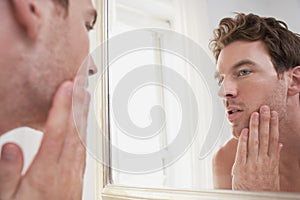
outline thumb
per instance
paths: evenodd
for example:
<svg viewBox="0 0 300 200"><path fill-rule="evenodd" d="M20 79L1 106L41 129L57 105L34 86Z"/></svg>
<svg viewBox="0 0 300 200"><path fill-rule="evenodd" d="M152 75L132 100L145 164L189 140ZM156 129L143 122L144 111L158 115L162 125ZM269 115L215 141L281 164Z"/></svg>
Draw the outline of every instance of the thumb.
<svg viewBox="0 0 300 200"><path fill-rule="evenodd" d="M21 178L21 174L23 166L23 158L22 151L18 145L11 143L6 143L2 148L0 163L0 199L11 199L16 191L18 185Z"/></svg>

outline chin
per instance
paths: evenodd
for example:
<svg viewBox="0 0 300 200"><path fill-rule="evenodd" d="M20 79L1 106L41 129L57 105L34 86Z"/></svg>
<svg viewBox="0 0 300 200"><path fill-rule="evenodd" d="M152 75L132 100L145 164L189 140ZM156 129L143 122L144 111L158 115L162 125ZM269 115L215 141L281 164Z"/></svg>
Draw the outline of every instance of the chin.
<svg viewBox="0 0 300 200"><path fill-rule="evenodd" d="M245 128L246 128L246 126L242 127L237 125L236 126L232 126L232 134L234 138L238 139L240 137L242 129Z"/></svg>
<svg viewBox="0 0 300 200"><path fill-rule="evenodd" d="M233 131L232 134L233 138L234 138L238 139L240 135L241 134Z"/></svg>
<svg viewBox="0 0 300 200"><path fill-rule="evenodd" d="M249 128L249 124L250 116L246 118L242 118L238 121L235 121L237 122L231 124L232 133L233 137L238 138L240 137L241 133L241 131L245 128Z"/></svg>

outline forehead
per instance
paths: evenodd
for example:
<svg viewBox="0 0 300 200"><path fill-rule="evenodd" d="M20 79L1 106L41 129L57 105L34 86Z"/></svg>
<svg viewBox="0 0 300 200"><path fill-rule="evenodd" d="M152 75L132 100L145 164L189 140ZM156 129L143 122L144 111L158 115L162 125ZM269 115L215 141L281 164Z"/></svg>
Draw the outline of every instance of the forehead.
<svg viewBox="0 0 300 200"><path fill-rule="evenodd" d="M77 15L81 14L88 19L90 18L91 19L92 21L92 18L94 23L97 17L97 13L92 1L90 0L71 0L70 3L70 5L73 15Z"/></svg>
<svg viewBox="0 0 300 200"><path fill-rule="evenodd" d="M72 7L78 7L82 9L83 11L87 11L87 12L94 9L94 6L92 1L90 0L71 0L70 3L72 5L74 6Z"/></svg>
<svg viewBox="0 0 300 200"><path fill-rule="evenodd" d="M79 1L84 4L88 6L93 7L93 2L95 1L89 0L71 0L75 3L78 3Z"/></svg>
<svg viewBox="0 0 300 200"><path fill-rule="evenodd" d="M236 64L241 62L245 60L250 61L260 66L269 66L273 67L272 61L270 56L263 42L261 41L248 42L246 41L235 41L225 47L225 49L224 47L220 53L217 63L217 71L221 73L225 73L227 71L232 69Z"/></svg>

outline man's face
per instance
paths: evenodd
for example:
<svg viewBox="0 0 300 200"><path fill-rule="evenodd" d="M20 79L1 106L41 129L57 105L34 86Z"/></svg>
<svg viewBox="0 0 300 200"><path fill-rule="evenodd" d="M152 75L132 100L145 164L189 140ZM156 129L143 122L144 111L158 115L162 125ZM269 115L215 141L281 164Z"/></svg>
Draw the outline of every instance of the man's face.
<svg viewBox="0 0 300 200"><path fill-rule="evenodd" d="M43 115L38 123L43 123L50 107L54 94L61 83L66 80L74 80L77 73L87 56L89 51L89 43L88 32L94 24L96 17L96 12L90 0L70 0L67 10L63 9L56 1L52 1L47 4L53 4L54 6L44 23L46 24L44 29L40 32L41 41L43 41L38 53L35 53L36 56L32 59L35 66L31 68L30 74L30 84L32 96L35 103L34 108ZM94 73L96 70L95 66L85 66L84 75L81 70L81 75L87 76L91 69Z"/></svg>
<svg viewBox="0 0 300 200"><path fill-rule="evenodd" d="M56 60L61 63L57 64L64 64L58 67L63 68L68 71L64 73L66 73L67 78L73 78L75 73L76 73L84 60L87 56L89 51L89 42L88 33L93 26L95 22L97 14L90 0L70 0L69 3L68 11L64 10L58 15L54 12L52 20L54 20L52 28L58 28L50 34L56 33L52 40L48 45L57 50L56 54L54 55ZM92 70L96 70L94 66L89 66ZM88 73L88 67L86 72Z"/></svg>
<svg viewBox="0 0 300 200"><path fill-rule="evenodd" d="M258 111L261 105L269 105L271 109L277 111L279 114L279 118L283 117L285 113L287 90L286 84L283 80L279 79L276 71L275 70L270 57L264 45L261 41L252 42L236 41L230 44L223 49L220 54L217 63L217 68L216 77L220 84L219 96L223 99L226 110L227 117L232 127L232 132L235 137L239 137L242 129L249 126L249 121L251 113Z"/></svg>
<svg viewBox="0 0 300 200"><path fill-rule="evenodd" d="M65 42L66 46L62 46L64 56L68 56L63 58L69 62L65 63L68 68L72 71L77 71L79 67L83 64L82 62L86 59L89 51L89 43L88 32L93 28L97 15L95 10L92 5L91 0L70 0L69 3L68 16L64 19L62 19L62 26L64 30L58 37L65 38ZM87 66L86 69L87 76L89 69L96 71L95 66Z"/></svg>

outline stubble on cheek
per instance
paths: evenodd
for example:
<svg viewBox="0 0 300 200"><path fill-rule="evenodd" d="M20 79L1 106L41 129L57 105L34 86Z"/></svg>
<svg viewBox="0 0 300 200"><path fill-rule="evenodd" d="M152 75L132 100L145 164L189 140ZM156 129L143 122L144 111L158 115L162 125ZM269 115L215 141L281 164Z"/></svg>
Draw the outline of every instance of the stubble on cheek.
<svg viewBox="0 0 300 200"><path fill-rule="evenodd" d="M266 100L260 99L246 99L250 102L248 103L241 103L240 102L239 107L240 105L243 111L241 117L233 124L231 124L232 130L232 135L236 138L238 138L240 136L242 129L247 128L249 128L250 119L253 112L259 112L260 106L264 105L265 104L261 102L267 102ZM254 97L256 96L254 95L253 95Z"/></svg>

